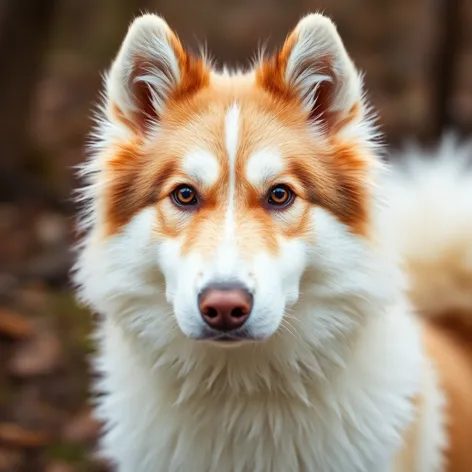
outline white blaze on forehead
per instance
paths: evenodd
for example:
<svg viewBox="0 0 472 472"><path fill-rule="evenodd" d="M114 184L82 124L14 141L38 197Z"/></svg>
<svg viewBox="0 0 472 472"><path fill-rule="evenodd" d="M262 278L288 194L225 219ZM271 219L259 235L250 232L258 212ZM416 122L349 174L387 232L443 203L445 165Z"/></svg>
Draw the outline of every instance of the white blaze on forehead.
<svg viewBox="0 0 472 472"><path fill-rule="evenodd" d="M236 178L235 171L235 167L239 141L239 127L240 115L238 105L235 103L228 108L225 118L225 143L229 166L229 183L228 203L226 215L226 232L227 236L232 235L234 231L234 210L235 188L235 182Z"/></svg>
<svg viewBox="0 0 472 472"><path fill-rule="evenodd" d="M183 164L184 170L189 176L198 181L205 186L210 186L216 183L219 175L219 166L217 158L210 152L203 150L194 150L185 157Z"/></svg>
<svg viewBox="0 0 472 472"><path fill-rule="evenodd" d="M246 167L246 172L249 182L256 186L262 186L267 180L275 177L282 172L284 167L282 157L278 151L267 149L265 149L252 154L248 160Z"/></svg>

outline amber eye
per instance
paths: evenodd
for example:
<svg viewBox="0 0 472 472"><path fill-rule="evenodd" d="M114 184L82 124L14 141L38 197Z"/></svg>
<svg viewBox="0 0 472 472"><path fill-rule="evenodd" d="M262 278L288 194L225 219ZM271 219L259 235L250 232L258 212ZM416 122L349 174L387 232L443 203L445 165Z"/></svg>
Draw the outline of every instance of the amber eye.
<svg viewBox="0 0 472 472"><path fill-rule="evenodd" d="M195 206L198 202L196 192L189 186L185 185L181 185L174 190L172 194L172 197L175 203L180 206Z"/></svg>
<svg viewBox="0 0 472 472"><path fill-rule="evenodd" d="M285 207L289 205L293 200L294 194L288 186L284 185L277 185L270 190L268 198L268 205L276 207Z"/></svg>

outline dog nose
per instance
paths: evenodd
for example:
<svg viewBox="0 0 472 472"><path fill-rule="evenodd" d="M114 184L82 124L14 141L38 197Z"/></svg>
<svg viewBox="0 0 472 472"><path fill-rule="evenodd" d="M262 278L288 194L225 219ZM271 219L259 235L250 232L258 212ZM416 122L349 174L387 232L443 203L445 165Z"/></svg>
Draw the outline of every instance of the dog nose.
<svg viewBox="0 0 472 472"><path fill-rule="evenodd" d="M253 302L253 298L249 291L238 286L214 287L209 286L201 294L199 298L199 307L201 315L206 324L212 328L219 331L228 331L237 329L243 326L249 317L251 312Z"/></svg>

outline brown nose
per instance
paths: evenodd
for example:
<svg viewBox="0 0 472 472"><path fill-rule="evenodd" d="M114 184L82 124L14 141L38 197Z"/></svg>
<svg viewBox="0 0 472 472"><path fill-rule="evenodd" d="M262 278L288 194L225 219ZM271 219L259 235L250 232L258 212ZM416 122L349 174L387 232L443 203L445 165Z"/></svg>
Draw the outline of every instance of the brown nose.
<svg viewBox="0 0 472 472"><path fill-rule="evenodd" d="M237 286L222 287L209 287L203 291L199 298L199 307L201 315L204 321L212 328L219 331L228 331L237 329L243 326L249 317L252 307L252 295L246 290Z"/></svg>

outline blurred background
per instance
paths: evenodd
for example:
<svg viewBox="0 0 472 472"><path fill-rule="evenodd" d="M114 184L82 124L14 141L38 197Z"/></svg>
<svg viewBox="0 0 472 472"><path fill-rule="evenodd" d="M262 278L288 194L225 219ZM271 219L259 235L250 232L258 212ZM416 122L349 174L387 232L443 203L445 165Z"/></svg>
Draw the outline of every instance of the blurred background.
<svg viewBox="0 0 472 472"><path fill-rule="evenodd" d="M94 318L75 304L67 276L72 262L73 216L77 210L70 196L77 184L72 167L84 161L84 144L91 126L91 110L97 102L102 73L109 65L133 17L144 10L162 13L184 42L192 47L205 41L218 62L245 65L261 44L267 43L270 49L280 44L302 14L319 9L333 17L357 66L365 72L367 87L389 145L398 146L405 137L415 137L428 144L434 142L444 129L453 128L465 136L472 132L472 0L32 0L0 0L0 444L0 472L57 472L108 471L107 464L93 454L100 426L91 418L88 402L89 373L86 360L94 348L88 336Z"/></svg>

